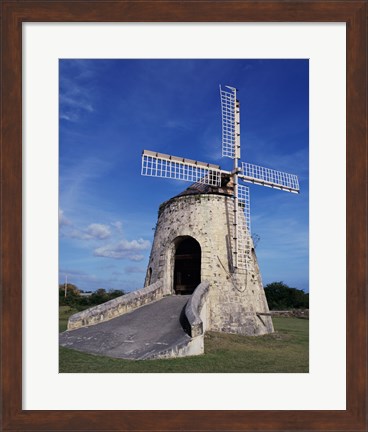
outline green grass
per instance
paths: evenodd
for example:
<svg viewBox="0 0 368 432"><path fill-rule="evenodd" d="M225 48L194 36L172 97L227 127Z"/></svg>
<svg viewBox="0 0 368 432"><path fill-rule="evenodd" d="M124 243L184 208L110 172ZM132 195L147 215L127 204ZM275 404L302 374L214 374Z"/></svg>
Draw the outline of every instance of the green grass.
<svg viewBox="0 0 368 432"><path fill-rule="evenodd" d="M68 318L72 315L78 312L78 310L70 307L68 306L59 306L59 332L64 332L67 328L67 326Z"/></svg>
<svg viewBox="0 0 368 432"><path fill-rule="evenodd" d="M68 306L60 306L59 309L59 332L62 332L66 330L67 328L67 324L69 316L76 312L76 311Z"/></svg>
<svg viewBox="0 0 368 432"><path fill-rule="evenodd" d="M225 372L242 373L308 373L309 343L309 320L294 318L273 318L275 330L274 334L256 337L207 332L205 336L205 355L172 359L135 361L118 359L88 354L61 347L59 353L59 372L64 373L183 373L221 373ZM67 316L76 312L68 307L60 308L60 332L66 329Z"/></svg>

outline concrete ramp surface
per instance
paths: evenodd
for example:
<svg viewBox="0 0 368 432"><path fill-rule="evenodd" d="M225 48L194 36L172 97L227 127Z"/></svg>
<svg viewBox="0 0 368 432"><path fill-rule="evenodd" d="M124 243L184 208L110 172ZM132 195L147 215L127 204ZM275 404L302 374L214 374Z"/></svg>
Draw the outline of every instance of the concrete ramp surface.
<svg viewBox="0 0 368 432"><path fill-rule="evenodd" d="M180 323L180 316L190 296L182 295L165 297L165 298L108 321L98 324L60 333L59 342L61 346L89 353L124 359L142 359L155 358L160 354L174 347L187 342L191 339L189 335L185 333Z"/></svg>

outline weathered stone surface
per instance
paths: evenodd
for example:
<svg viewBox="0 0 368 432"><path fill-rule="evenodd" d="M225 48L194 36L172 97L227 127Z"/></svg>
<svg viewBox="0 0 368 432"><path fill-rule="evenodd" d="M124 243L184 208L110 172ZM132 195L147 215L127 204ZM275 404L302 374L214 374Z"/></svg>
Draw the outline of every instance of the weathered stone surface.
<svg viewBox="0 0 368 432"><path fill-rule="evenodd" d="M204 334L206 330L208 325L207 320L207 301L209 290L209 284L206 280L198 286L190 297L186 305L185 310L185 316L188 323L188 330L191 337L196 337Z"/></svg>
<svg viewBox="0 0 368 432"><path fill-rule="evenodd" d="M203 354L203 337L191 338L183 329L180 322L180 318L189 296L170 296L139 308L131 312L107 321L95 325L61 333L59 337L59 342L62 346L89 353L103 355L111 357L135 360L176 357Z"/></svg>
<svg viewBox="0 0 368 432"><path fill-rule="evenodd" d="M208 317L207 321L209 330L250 335L259 335L273 332L272 318L265 316L260 319L256 312L268 312L268 307L259 270L256 256L253 248L250 268L246 274L235 276L232 272L232 258L230 245L232 241L231 229L233 222L233 200L231 196L215 194L202 194L178 196L161 205L148 267L145 285L162 281L165 296L174 293L173 282L176 245L185 237L193 237L201 246L201 281L208 281L210 285L208 304Z"/></svg>

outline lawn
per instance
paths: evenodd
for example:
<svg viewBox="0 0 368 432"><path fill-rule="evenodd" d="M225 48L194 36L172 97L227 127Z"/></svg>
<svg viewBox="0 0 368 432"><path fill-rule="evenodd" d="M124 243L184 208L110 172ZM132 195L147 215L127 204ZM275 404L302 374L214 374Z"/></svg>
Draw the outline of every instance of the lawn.
<svg viewBox="0 0 368 432"><path fill-rule="evenodd" d="M67 325L68 319L71 315L78 312L77 310L72 308L68 306L60 306L59 309L59 332L62 332L66 330L67 329Z"/></svg>
<svg viewBox="0 0 368 432"><path fill-rule="evenodd" d="M275 330L274 334L256 337L207 332L205 336L205 354L200 356L160 360L145 360L137 361L117 359L88 354L65 348L59 346L59 373L160 373L222 373L226 372L241 373L307 373L309 368L309 321L304 319L290 318L273 318ZM77 311L67 307L60 307L60 331L65 331L68 316Z"/></svg>

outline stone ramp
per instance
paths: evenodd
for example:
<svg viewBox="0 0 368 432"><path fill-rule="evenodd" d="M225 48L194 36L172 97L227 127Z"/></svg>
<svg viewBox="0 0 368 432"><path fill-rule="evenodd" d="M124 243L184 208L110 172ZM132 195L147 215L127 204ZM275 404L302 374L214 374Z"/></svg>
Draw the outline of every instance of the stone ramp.
<svg viewBox="0 0 368 432"><path fill-rule="evenodd" d="M176 346L187 343L191 338L184 331L180 323L180 316L190 296L179 296L173 295L160 300L108 321L91 326L63 332L59 337L59 344L64 347L89 353L124 359L141 359L154 358Z"/></svg>

